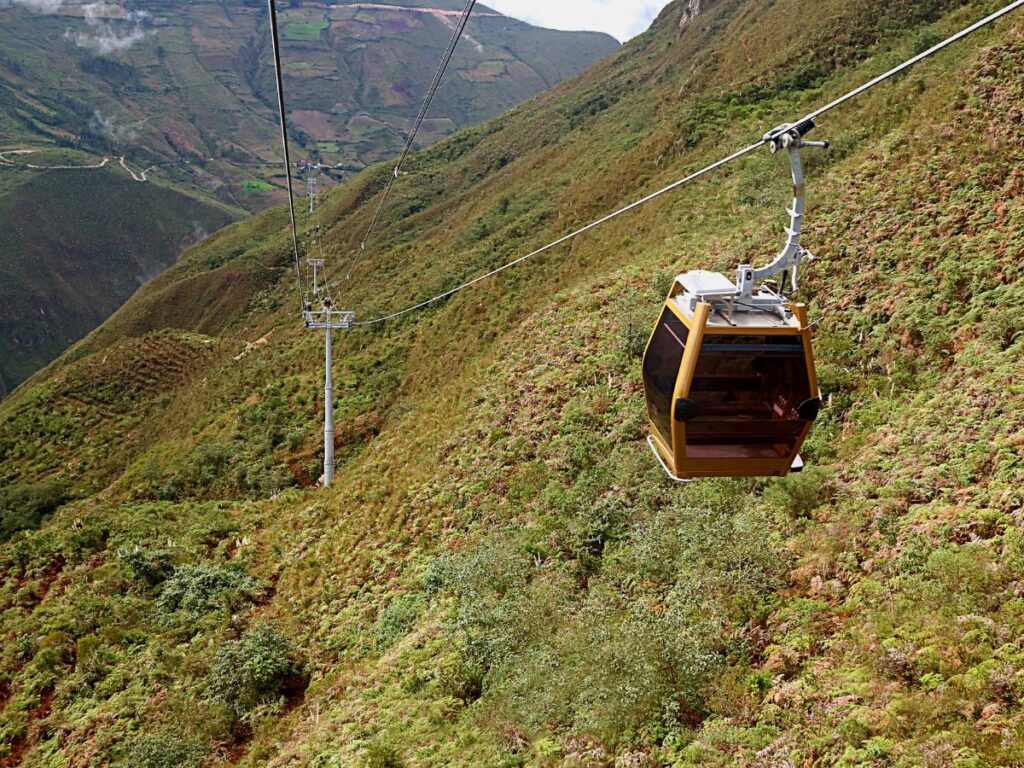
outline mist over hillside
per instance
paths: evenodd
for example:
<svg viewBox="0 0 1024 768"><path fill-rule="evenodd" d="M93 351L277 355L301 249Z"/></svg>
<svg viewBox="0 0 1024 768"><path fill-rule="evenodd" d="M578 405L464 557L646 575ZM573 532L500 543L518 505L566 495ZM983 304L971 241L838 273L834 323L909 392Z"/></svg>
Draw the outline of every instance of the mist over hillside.
<svg viewBox="0 0 1024 768"><path fill-rule="evenodd" d="M798 295L813 319L823 408L805 448L806 471L781 480L727 479L671 484L649 452L640 356L674 274L767 262L781 244L793 187L785 159L765 149L457 295L394 321L335 334L337 481L320 489L324 338L301 325L287 212L278 206L203 239L92 333L0 404L0 759L12 766L214 766L599 768L817 766L851 768L990 767L1024 764L1024 292L1024 121L1024 16L1011 16L828 114L813 134L833 148L808 155L805 245L816 254ZM491 121L461 131L414 155L384 208L381 231L365 256L357 248L392 169L377 165L325 193L318 217L300 213L301 238L320 222L338 304L366 320L403 309L481 275L698 169L884 72L1000 7L986 0L935 0L904 5L868 0L673 2L650 30L583 73Z"/></svg>

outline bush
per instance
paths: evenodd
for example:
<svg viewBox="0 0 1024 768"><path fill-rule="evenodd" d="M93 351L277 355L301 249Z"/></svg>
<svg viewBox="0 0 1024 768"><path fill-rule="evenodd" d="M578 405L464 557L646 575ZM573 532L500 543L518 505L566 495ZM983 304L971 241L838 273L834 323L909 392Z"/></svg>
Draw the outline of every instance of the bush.
<svg viewBox="0 0 1024 768"><path fill-rule="evenodd" d="M650 325L631 319L620 332L619 350L629 359L638 359L644 354L651 332Z"/></svg>
<svg viewBox="0 0 1024 768"><path fill-rule="evenodd" d="M170 734L145 734L130 739L118 749L119 757L115 764L119 768L193 768L199 765L204 755L204 750L198 742Z"/></svg>
<svg viewBox="0 0 1024 768"><path fill-rule="evenodd" d="M785 512L792 520L811 519L815 510L826 501L830 490L828 484L828 474L819 467L807 467L803 472L794 474L770 486L764 497L773 502Z"/></svg>
<svg viewBox="0 0 1024 768"><path fill-rule="evenodd" d="M207 614L221 608L234 611L245 602L254 599L261 586L259 582L239 570L204 563L176 568L172 576L164 583L157 601L157 608L166 620L176 615L197 621Z"/></svg>
<svg viewBox="0 0 1024 768"><path fill-rule="evenodd" d="M226 706L237 719L243 719L259 707L280 701L287 680L298 672L290 639L267 624L261 624L247 631L239 641L224 646L218 653L207 683L209 698Z"/></svg>
<svg viewBox="0 0 1024 768"><path fill-rule="evenodd" d="M365 768L400 768L404 765L396 749L391 745L385 742L374 741L367 750L364 764Z"/></svg>
<svg viewBox="0 0 1024 768"><path fill-rule="evenodd" d="M919 31L916 35L913 42L913 52L915 56L928 50L936 45L944 39L944 35L931 28L927 28Z"/></svg>
<svg viewBox="0 0 1024 768"><path fill-rule="evenodd" d="M480 666L474 666L462 656L458 656L456 659L443 665L437 676L439 690L442 695L461 701L464 705L468 705L478 700L482 696L485 674L485 670Z"/></svg>
<svg viewBox="0 0 1024 768"><path fill-rule="evenodd" d="M137 547L133 549L123 549L119 551L118 555L121 562L130 572L134 580L150 588L157 587L173 576L175 571L171 554L165 550L149 551Z"/></svg>
<svg viewBox="0 0 1024 768"><path fill-rule="evenodd" d="M48 482L35 485L16 485L0 490L0 542L6 541L20 531L36 529L59 508L70 499L67 486L61 482Z"/></svg>
<svg viewBox="0 0 1024 768"><path fill-rule="evenodd" d="M419 595L407 595L398 597L391 601L386 608L381 611L375 629L375 642L378 649L383 650L388 648L411 631L422 610L423 604Z"/></svg>
<svg viewBox="0 0 1024 768"><path fill-rule="evenodd" d="M78 639L75 648L75 654L76 670L86 682L93 684L101 680L108 672L111 662L111 656L108 645L97 635L91 634Z"/></svg>
<svg viewBox="0 0 1024 768"><path fill-rule="evenodd" d="M74 656L75 642L73 637L65 631L53 631L44 636L38 643L37 652L33 660L33 665L41 671L52 672L57 670L70 662Z"/></svg>

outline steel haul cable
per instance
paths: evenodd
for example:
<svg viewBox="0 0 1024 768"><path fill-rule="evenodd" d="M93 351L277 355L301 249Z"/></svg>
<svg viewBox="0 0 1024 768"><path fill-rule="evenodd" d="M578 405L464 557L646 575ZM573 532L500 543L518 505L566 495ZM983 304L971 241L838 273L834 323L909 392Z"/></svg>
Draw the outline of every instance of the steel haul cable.
<svg viewBox="0 0 1024 768"><path fill-rule="evenodd" d="M451 39L444 55L424 98L420 111L390 178L382 194L374 215L361 243L360 250L365 250L367 245L375 230L395 181L398 179L401 169L412 150L416 138L423 124L460 40L475 6L477 0L467 0L467 4L459 21L456 25Z"/></svg>
<svg viewBox="0 0 1024 768"><path fill-rule="evenodd" d="M283 152L286 171L291 228L297 285L299 290L301 306L305 296L302 280L301 263L298 243L292 174L286 117L286 113L276 7L275 0L268 0L278 100Z"/></svg>
<svg viewBox="0 0 1024 768"><path fill-rule="evenodd" d="M355 322L353 326L371 326L387 322L421 310L470 288L553 248L569 241L624 214L648 203L746 155L765 145L768 140L768 136L734 153L613 212L512 261L440 294L396 312L369 320ZM1010 4L950 37L922 53L915 56L793 123L797 125L817 118L855 97L868 91L922 61L1024 6L1024 0L1016 0Z"/></svg>

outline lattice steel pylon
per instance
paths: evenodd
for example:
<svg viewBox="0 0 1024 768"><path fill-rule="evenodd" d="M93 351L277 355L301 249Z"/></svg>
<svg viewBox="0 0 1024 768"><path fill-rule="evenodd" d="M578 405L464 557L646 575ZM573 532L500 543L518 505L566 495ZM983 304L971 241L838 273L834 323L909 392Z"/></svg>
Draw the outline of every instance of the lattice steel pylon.
<svg viewBox="0 0 1024 768"><path fill-rule="evenodd" d="M309 213L313 214L316 208L317 196L317 180L315 176L310 176L307 180L307 194L309 201Z"/></svg>

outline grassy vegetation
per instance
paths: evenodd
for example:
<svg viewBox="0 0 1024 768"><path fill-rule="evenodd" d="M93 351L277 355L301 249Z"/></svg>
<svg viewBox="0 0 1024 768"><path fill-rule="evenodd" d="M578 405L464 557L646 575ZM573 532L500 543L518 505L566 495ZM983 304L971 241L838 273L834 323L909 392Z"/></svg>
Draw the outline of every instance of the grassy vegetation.
<svg viewBox="0 0 1024 768"><path fill-rule="evenodd" d="M243 189L246 194L253 195L260 195L272 190L273 186L265 181L258 179L251 179L243 182Z"/></svg>
<svg viewBox="0 0 1024 768"><path fill-rule="evenodd" d="M285 25L284 32L284 36L286 40L304 41L319 41L324 33L330 26L330 22L327 19L322 21L302 22L290 22Z"/></svg>
<svg viewBox="0 0 1024 768"><path fill-rule="evenodd" d="M424 313L337 338L339 482L328 492L309 488L318 464L322 341L298 324L286 212L274 209L207 239L31 384L0 405L0 484L26 487L63 480L74 500L0 548L0 744L27 766L108 762L187 766L705 766L826 765L867 767L1010 766L1024 761L1022 566L1024 403L1020 282L1024 203L1020 122L1024 50L1021 22L1004 24L825 120L818 132L836 147L812 160L808 244L817 254L803 297L812 305L826 406L807 446L808 472L780 481L726 480L671 486L647 452L638 352L672 275L688 267L722 268L775 253L789 191L784 162L765 153ZM818 18L752 5L715 4L681 36L675 4L656 29L600 67L513 115L457 135L418 156L398 184L372 258L354 262L342 299L366 317L427 297L640 195L864 80L988 10L986 3L945 3L886 28L881 4L842 3ZM325 244L332 254L352 254L390 169L381 166L324 195ZM795 79L784 64L829 36L841 41L834 74ZM784 25L787 50L765 51L765 25ZM758 72L729 58L758 50ZM839 40L834 19L865 25Z"/></svg>

